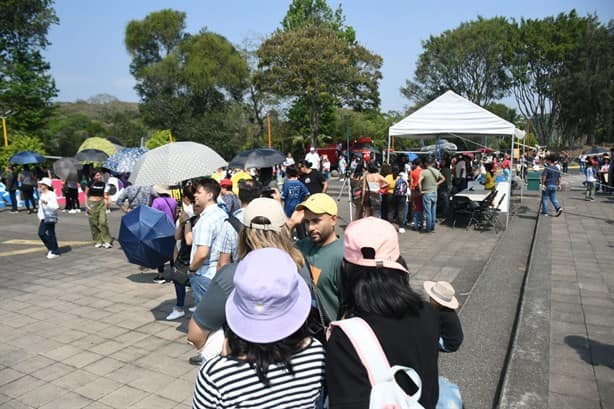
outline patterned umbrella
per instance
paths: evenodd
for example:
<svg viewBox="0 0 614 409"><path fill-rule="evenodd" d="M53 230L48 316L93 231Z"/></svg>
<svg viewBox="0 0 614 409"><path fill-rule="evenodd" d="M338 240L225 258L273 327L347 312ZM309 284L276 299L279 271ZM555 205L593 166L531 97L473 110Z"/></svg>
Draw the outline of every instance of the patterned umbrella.
<svg viewBox="0 0 614 409"><path fill-rule="evenodd" d="M219 168L227 165L226 161L217 153L207 146L198 143L185 141L170 143L151 150L142 155L134 167L129 180L136 186L160 184L171 185L185 180L212 174Z"/></svg>
<svg viewBox="0 0 614 409"><path fill-rule="evenodd" d="M21 151L12 155L9 160L9 163L18 165L33 164L39 164L45 161L45 158L37 152L29 151Z"/></svg>
<svg viewBox="0 0 614 409"><path fill-rule="evenodd" d="M69 157L64 157L54 162L53 167L54 173L60 178L64 180L70 179L77 180L78 171L84 167L82 165L77 159Z"/></svg>
<svg viewBox="0 0 614 409"><path fill-rule="evenodd" d="M103 163L103 167L117 173L127 173L132 171L137 161L144 153L148 151L146 148L136 147L129 148L125 148L119 151L110 157Z"/></svg>
<svg viewBox="0 0 614 409"><path fill-rule="evenodd" d="M284 154L275 149L269 148L257 148L251 150L245 151L238 154L230 161L229 166L231 168L237 168L241 169L256 168L258 169L272 167L275 165L280 164L285 160Z"/></svg>

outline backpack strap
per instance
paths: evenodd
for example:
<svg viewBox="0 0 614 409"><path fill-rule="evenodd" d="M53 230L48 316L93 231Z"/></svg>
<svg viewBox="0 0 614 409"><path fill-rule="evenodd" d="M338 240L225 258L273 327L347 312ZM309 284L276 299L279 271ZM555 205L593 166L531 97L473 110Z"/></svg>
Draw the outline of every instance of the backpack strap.
<svg viewBox="0 0 614 409"><path fill-rule="evenodd" d="M242 224L240 220L235 216L232 214L224 221L227 221L233 228L237 233L239 233L242 226Z"/></svg>
<svg viewBox="0 0 614 409"><path fill-rule="evenodd" d="M346 335L352 344L356 352L367 372L371 386L379 382L390 379L391 368L387 358L375 334L372 329L362 318L355 317L353 318L332 322L330 326L338 326Z"/></svg>

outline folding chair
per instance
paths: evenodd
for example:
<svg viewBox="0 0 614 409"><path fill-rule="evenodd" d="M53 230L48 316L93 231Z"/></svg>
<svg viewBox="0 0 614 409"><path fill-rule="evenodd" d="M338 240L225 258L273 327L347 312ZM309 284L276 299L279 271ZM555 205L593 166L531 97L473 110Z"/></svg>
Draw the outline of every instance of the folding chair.
<svg viewBox="0 0 614 409"><path fill-rule="evenodd" d="M487 225L493 226L495 230L495 233L499 233L497 232L503 229L499 220L500 207L506 196L504 193L499 200L496 206L488 208L483 214L483 223Z"/></svg>
<svg viewBox="0 0 614 409"><path fill-rule="evenodd" d="M479 227L483 227L484 219L485 214L492 205L493 200L496 196L497 192L496 190L492 190L483 200L477 203L474 202L474 205L472 209L471 216L467 225L467 230L470 226Z"/></svg>

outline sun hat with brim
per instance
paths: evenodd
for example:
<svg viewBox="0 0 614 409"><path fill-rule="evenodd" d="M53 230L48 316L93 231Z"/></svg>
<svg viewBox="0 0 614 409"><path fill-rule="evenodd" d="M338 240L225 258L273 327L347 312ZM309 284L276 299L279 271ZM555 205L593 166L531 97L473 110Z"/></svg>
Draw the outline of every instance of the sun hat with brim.
<svg viewBox="0 0 614 409"><path fill-rule="evenodd" d="M451 309L457 309L459 305L458 301L455 296L455 291L451 284L445 281L434 282L432 281L424 281L424 288L427 294L438 303L443 306L447 307Z"/></svg>
<svg viewBox="0 0 614 409"><path fill-rule="evenodd" d="M285 252L276 248L264 248L251 251L245 258L238 263L234 278L234 288L230 294L225 306L226 320L231 330L239 337L249 342L258 343L272 343L283 339L293 334L305 323L311 308L311 297L309 289L303 278L298 274L296 262Z"/></svg>
<svg viewBox="0 0 614 409"><path fill-rule="evenodd" d="M397 261L400 257L400 253L396 229L388 221L373 217L367 217L355 221L349 224L346 229L344 235L344 247L343 254L346 261L356 265L368 267L382 267L409 272L406 268Z"/></svg>
<svg viewBox="0 0 614 409"><path fill-rule="evenodd" d="M38 181L38 184L43 184L48 187L48 188L52 190L53 188L52 182L50 178L46 177L44 177Z"/></svg>
<svg viewBox="0 0 614 409"><path fill-rule="evenodd" d="M334 199L328 195L324 193L317 193L312 195L311 195L303 202L296 206L296 210L302 210L307 209L316 214L322 214L337 215L338 208L336 203Z"/></svg>
<svg viewBox="0 0 614 409"><path fill-rule="evenodd" d="M160 195L165 194L170 195L170 191L166 185L157 184L153 186L155 192Z"/></svg>
<svg viewBox="0 0 614 409"><path fill-rule="evenodd" d="M269 198L256 198L250 202L243 212L243 225L251 229L264 230L270 230L279 233L286 222L286 216L280 203L276 200Z"/></svg>

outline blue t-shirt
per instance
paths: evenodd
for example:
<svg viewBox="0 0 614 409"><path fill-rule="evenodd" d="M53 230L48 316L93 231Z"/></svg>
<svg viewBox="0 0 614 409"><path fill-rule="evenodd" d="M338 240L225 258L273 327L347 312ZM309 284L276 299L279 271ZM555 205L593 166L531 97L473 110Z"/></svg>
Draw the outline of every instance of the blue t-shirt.
<svg viewBox="0 0 614 409"><path fill-rule="evenodd" d="M287 180L284 184L282 190L281 196L284 201L284 212L286 213L287 217L291 217L297 205L304 201L309 195L309 191L305 185L301 181L297 180Z"/></svg>
<svg viewBox="0 0 614 409"><path fill-rule="evenodd" d="M554 166L546 166L544 170L542 175L545 180L545 184L546 186L553 185L558 185L558 182L560 177L560 173L558 169Z"/></svg>

